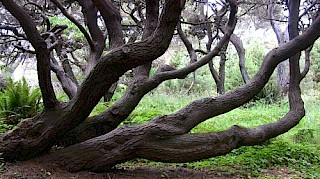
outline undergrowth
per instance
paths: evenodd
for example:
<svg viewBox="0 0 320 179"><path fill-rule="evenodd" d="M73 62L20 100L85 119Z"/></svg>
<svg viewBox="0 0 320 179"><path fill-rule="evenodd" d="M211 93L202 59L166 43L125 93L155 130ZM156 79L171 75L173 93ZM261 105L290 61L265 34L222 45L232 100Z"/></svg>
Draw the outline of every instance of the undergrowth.
<svg viewBox="0 0 320 179"><path fill-rule="evenodd" d="M21 119L23 119L35 116L37 112L41 110L42 104L40 103L41 97L40 89L38 88L32 89L27 83L25 79L15 82L9 78L8 82L8 86L4 90L0 91L0 126L5 127L0 130L6 129L7 125L15 125L20 122Z"/></svg>
<svg viewBox="0 0 320 179"><path fill-rule="evenodd" d="M154 162L142 159L136 159L124 164L118 165L118 167L135 167L141 165L147 165L179 167L187 167L214 172L227 173L228 177L238 175L249 177L263 177L263 171L270 168L282 168L284 167L293 172L295 177L300 178L315 178L320 177L320 144L319 146L320 137L319 133L320 129L320 113L316 111L318 98L312 97L304 96L307 113L305 117L301 120L300 124L286 133L261 145L253 146L245 146L234 150L229 154L196 162L180 164L166 164L159 162ZM246 127L255 127L275 121L281 118L288 112L289 108L288 102L284 100L274 103L266 105L265 101L261 100L247 104L228 113L215 117L204 122L195 127L191 132L194 133L199 133L219 131L228 129L234 125L238 125ZM152 94L145 97L129 117L125 124L140 124L149 120L161 114L169 114L178 110L193 100L201 97L201 95L193 95L189 96L181 95L156 95Z"/></svg>
<svg viewBox="0 0 320 179"><path fill-rule="evenodd" d="M147 165L179 167L188 167L209 172L218 172L226 174L227 176L264 177L264 171L270 168L287 168L294 173L295 178L320 178L320 113L318 110L319 93L315 90L311 96L303 96L306 108L306 115L297 126L286 133L261 145L251 146L244 146L234 150L225 156L221 156L195 162L179 164L167 164L140 159L136 159L116 166L118 168L136 167L140 165ZM258 100L247 104L241 107L203 122L194 128L190 133L202 133L219 131L228 129L234 125L238 125L246 127L255 127L275 121L281 118L288 112L289 108L288 102L284 100L275 102L270 105L268 101ZM208 95L207 92L195 94L187 95L179 93L169 95L154 91L144 97L137 107L122 125L137 125L148 121L159 115L172 113L182 108L190 102L194 100ZM96 115L104 111L115 102L121 96L117 93L114 99L108 103L99 103L90 115ZM6 126L0 123L0 132L7 130Z"/></svg>
<svg viewBox="0 0 320 179"><path fill-rule="evenodd" d="M277 139L263 145L251 146L245 146L234 150L225 156L221 156L201 161L188 164L188 166L199 169L206 167L210 167L214 169L227 172L240 173L243 175L252 176L259 176L263 169L267 169L273 167L287 167L297 172L297 174L305 176L305 177L320 176L320 161L319 146L314 145L305 143L294 143L283 140Z"/></svg>

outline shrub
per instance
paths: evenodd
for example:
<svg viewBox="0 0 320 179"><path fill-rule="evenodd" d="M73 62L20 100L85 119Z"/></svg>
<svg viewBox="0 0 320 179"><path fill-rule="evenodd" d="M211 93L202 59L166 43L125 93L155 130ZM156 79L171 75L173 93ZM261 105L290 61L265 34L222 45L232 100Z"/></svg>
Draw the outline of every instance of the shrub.
<svg viewBox="0 0 320 179"><path fill-rule="evenodd" d="M5 124L12 124L14 125L20 122L21 119L31 117L37 114L41 107L40 101L41 97L40 89L38 88L31 90L31 87L27 83L25 79L17 82L13 82L12 79L9 79L7 88L0 93L0 116Z"/></svg>
<svg viewBox="0 0 320 179"><path fill-rule="evenodd" d="M235 50L229 48L228 50L229 58L226 65L226 91L232 90L233 89L244 84L238 63L238 59ZM261 42L255 41L251 43L246 47L246 67L250 76L253 77L253 76L259 69L263 61L265 55L265 51ZM272 76L261 92L255 96L254 100L258 100L262 99L267 103L272 103L278 100L280 96L279 90L277 86L276 81L274 76Z"/></svg>
<svg viewBox="0 0 320 179"><path fill-rule="evenodd" d="M313 80L317 82L320 82L320 42L318 39L314 45L312 50L311 53L311 62L312 64L311 69L313 72Z"/></svg>

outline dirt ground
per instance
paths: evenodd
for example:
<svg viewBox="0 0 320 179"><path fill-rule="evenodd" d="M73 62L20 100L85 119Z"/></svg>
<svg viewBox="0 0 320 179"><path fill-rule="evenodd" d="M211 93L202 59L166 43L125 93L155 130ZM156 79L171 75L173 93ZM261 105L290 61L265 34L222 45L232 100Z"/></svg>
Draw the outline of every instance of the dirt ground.
<svg viewBox="0 0 320 179"><path fill-rule="evenodd" d="M170 179L216 179L243 178L247 178L247 177L235 174L229 174L224 172L214 171L203 172L192 169L181 167L160 167L162 168L151 166L142 166L132 169L118 169L112 172L108 173L101 173L83 172L71 173L64 170L60 168L53 166L41 164L34 161L22 161L24 162L11 163L7 163L2 167L3 169L0 176L1 179ZM294 176L289 170L285 169L269 169L264 172L268 176L276 176L280 178L290 178Z"/></svg>

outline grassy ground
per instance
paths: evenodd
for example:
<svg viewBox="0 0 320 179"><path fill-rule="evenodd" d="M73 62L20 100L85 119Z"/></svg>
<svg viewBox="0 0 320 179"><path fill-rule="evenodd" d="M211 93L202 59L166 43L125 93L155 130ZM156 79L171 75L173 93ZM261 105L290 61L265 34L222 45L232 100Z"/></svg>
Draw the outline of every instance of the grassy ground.
<svg viewBox="0 0 320 179"><path fill-rule="evenodd" d="M302 120L299 125L292 129L288 132L259 146L247 146L234 150L227 155L191 163L179 164L167 164L138 159L119 165L118 167L128 168L136 166L153 165L164 167L165 166L179 166L214 172L220 172L232 176L240 175L238 176L265 178L277 178L277 175L273 176L268 174L273 170L280 171L285 170L287 175L289 173L292 178L320 178L320 113L318 110L318 102L320 97L313 93L312 95L304 96L306 111L306 115ZM287 101L282 101L267 105L262 101L256 101L227 113L208 120L195 127L191 132L197 133L202 132L210 132L224 130L236 124L242 126L253 127L276 121L287 113L289 105ZM139 105L124 124L138 124L147 121L160 114L167 114L176 111L185 105L190 101L199 98L199 96L193 95L189 96L183 95L179 95L151 94L141 101Z"/></svg>
<svg viewBox="0 0 320 179"><path fill-rule="evenodd" d="M161 175L161 178L166 178L167 174L173 176L172 171L179 171L184 168L193 174L200 175L197 171L205 172L206 176L219 178L248 178L252 177L257 178L320 178L320 111L318 111L318 102L320 98L319 92L311 90L303 97L305 101L306 115L302 120L299 125L292 129L288 132L259 146L245 146L234 150L227 155L190 163L176 164L168 164L150 161L142 159L137 159L115 166L121 170L142 169L147 172L157 170L156 175ZM242 107L208 120L195 127L191 132L196 133L211 132L224 130L229 128L233 125L238 125L248 127L253 127L276 121L288 112L289 103L284 100L270 104L267 104L263 101L250 102ZM208 91L197 95L176 94L166 94L155 91L142 100L139 105L122 125L133 125L145 122L161 114L169 114L178 110L187 104L191 101L208 95ZM100 103L93 111L91 115L95 115L108 108L111 104ZM13 165L13 171L30 165ZM36 175L40 175L42 170L42 166L37 166L41 168ZM0 131L8 130L5 128L0 126ZM66 176L73 175L67 173ZM114 96L118 98L119 94ZM4 167L0 166L0 170ZM155 170L154 166L158 167ZM143 175L150 175L145 173Z"/></svg>

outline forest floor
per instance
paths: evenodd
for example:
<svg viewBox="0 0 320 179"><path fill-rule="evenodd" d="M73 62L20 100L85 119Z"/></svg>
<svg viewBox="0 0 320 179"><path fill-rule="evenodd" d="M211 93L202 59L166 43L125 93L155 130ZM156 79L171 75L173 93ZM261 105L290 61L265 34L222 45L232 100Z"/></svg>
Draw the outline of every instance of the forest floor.
<svg viewBox="0 0 320 179"><path fill-rule="evenodd" d="M21 161L23 162L9 163L3 164L0 179L141 179L164 179L168 178L189 179L216 179L243 178L255 178L253 177L246 176L236 173L231 173L223 171L216 171L212 170L206 171L201 171L184 167L165 167L145 166L141 166L133 168L123 169L118 169L114 171L107 173L79 172L75 173L71 173L55 166L41 163L34 161ZM264 170L258 178L295 178L295 173L286 168L271 168L267 170Z"/></svg>

